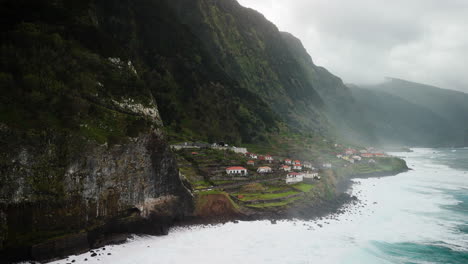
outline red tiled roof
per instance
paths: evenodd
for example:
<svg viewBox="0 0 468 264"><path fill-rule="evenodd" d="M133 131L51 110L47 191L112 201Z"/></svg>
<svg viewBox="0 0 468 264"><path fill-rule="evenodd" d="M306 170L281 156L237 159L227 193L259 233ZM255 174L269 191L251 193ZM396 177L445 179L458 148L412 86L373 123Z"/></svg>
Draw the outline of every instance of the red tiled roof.
<svg viewBox="0 0 468 264"><path fill-rule="evenodd" d="M230 167L225 170L248 170L246 168L238 166L233 166L235 167Z"/></svg>
<svg viewBox="0 0 468 264"><path fill-rule="evenodd" d="M247 163L255 163L253 160L249 160Z"/></svg>
<svg viewBox="0 0 468 264"><path fill-rule="evenodd" d="M288 175L292 175L297 176L298 175L302 175L302 173L292 172L290 173L288 173Z"/></svg>
<svg viewBox="0 0 468 264"><path fill-rule="evenodd" d="M291 159L285 159L285 161L291 161Z"/></svg>

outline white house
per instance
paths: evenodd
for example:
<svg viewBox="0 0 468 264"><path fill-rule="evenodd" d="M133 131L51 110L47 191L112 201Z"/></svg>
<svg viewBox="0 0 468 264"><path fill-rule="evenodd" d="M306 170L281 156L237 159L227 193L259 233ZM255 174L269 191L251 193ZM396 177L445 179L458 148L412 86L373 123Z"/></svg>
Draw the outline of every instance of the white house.
<svg viewBox="0 0 468 264"><path fill-rule="evenodd" d="M304 174L295 172L290 172L292 173L288 173L286 177L286 183L288 184L292 184L296 183L301 182L304 180Z"/></svg>
<svg viewBox="0 0 468 264"><path fill-rule="evenodd" d="M286 165L283 166L282 165L280 169L284 171L289 172L291 171L291 167Z"/></svg>
<svg viewBox="0 0 468 264"><path fill-rule="evenodd" d="M272 171L273 170L269 167L265 166L266 167L259 167L257 170L258 173L271 173Z"/></svg>
<svg viewBox="0 0 468 264"><path fill-rule="evenodd" d="M247 165L252 166L253 166L255 165L255 161L251 160L249 160L248 162L247 160Z"/></svg>
<svg viewBox="0 0 468 264"><path fill-rule="evenodd" d="M293 170L302 170L302 165L300 164L294 164L293 166Z"/></svg>
<svg viewBox="0 0 468 264"><path fill-rule="evenodd" d="M311 172L309 171L304 174L304 180L310 180L308 181L315 180L320 180L320 177L318 173L316 172Z"/></svg>
<svg viewBox="0 0 468 264"><path fill-rule="evenodd" d="M321 167L326 168L332 168L332 164L330 163L325 163L321 165L323 166Z"/></svg>
<svg viewBox="0 0 468 264"><path fill-rule="evenodd" d="M342 159L340 158L343 158L343 155L339 154L335 157Z"/></svg>
<svg viewBox="0 0 468 264"><path fill-rule="evenodd" d="M292 164L292 160L290 159L285 159L284 162L286 164Z"/></svg>
<svg viewBox="0 0 468 264"><path fill-rule="evenodd" d="M361 157L356 155L356 156L351 157L356 161L360 161L363 159Z"/></svg>
<svg viewBox="0 0 468 264"><path fill-rule="evenodd" d="M296 160L292 163L295 165L295 164L299 164L300 166L301 162L302 161Z"/></svg>
<svg viewBox="0 0 468 264"><path fill-rule="evenodd" d="M231 147L231 150L236 153L245 154L248 152L247 149L248 148Z"/></svg>
<svg viewBox="0 0 468 264"><path fill-rule="evenodd" d="M270 155L266 155L265 158L266 161L271 161L269 162L273 161L273 157Z"/></svg>
<svg viewBox="0 0 468 264"><path fill-rule="evenodd" d="M226 173L229 175L236 176L247 176L248 174L247 168L241 167L235 166L237 167L230 167L226 169Z"/></svg>
<svg viewBox="0 0 468 264"><path fill-rule="evenodd" d="M253 153L250 153L250 158L254 159L258 159L258 155Z"/></svg>
<svg viewBox="0 0 468 264"><path fill-rule="evenodd" d="M304 162L303 165L304 168L312 169L313 168L312 163L308 162Z"/></svg>
<svg viewBox="0 0 468 264"><path fill-rule="evenodd" d="M373 159L370 159L368 162L371 164L375 164L377 162Z"/></svg>

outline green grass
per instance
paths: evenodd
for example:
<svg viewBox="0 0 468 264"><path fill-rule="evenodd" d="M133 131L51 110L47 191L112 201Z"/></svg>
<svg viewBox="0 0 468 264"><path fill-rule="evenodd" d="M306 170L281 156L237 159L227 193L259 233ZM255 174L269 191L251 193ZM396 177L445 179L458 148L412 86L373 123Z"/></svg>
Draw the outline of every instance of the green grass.
<svg viewBox="0 0 468 264"><path fill-rule="evenodd" d="M293 188L299 190L303 192L308 192L315 187L314 186L314 185L303 183L300 183L296 184L290 186Z"/></svg>
<svg viewBox="0 0 468 264"><path fill-rule="evenodd" d="M216 180L212 181L214 183L212 184L219 185L228 184L237 183L237 181L229 180Z"/></svg>
<svg viewBox="0 0 468 264"><path fill-rule="evenodd" d="M204 191L196 193L199 195L206 195L221 194L227 195L227 193L223 191L215 190L210 190L208 191Z"/></svg>
<svg viewBox="0 0 468 264"><path fill-rule="evenodd" d="M290 204L296 201L303 199L303 197L293 197L295 198L291 198L284 201L271 203L255 204L251 205L247 205L248 207L255 208L265 208L278 207L282 207Z"/></svg>
<svg viewBox="0 0 468 264"><path fill-rule="evenodd" d="M271 186L268 186L268 188L266 192L270 192L271 194L271 192L282 191L290 190L291 188L288 186L276 185L278 186L273 185L269 185Z"/></svg>
<svg viewBox="0 0 468 264"><path fill-rule="evenodd" d="M192 186L196 189L202 189L206 188L211 187L211 184L205 181L197 181L193 183L192 182Z"/></svg>
<svg viewBox="0 0 468 264"><path fill-rule="evenodd" d="M252 193L246 194L241 194L243 193L235 194L238 196L240 195L245 196L239 200L243 201L247 201L262 200L270 200L274 199L283 198L292 195L300 193L296 191L287 191L289 192L277 193L258 193L250 194Z"/></svg>

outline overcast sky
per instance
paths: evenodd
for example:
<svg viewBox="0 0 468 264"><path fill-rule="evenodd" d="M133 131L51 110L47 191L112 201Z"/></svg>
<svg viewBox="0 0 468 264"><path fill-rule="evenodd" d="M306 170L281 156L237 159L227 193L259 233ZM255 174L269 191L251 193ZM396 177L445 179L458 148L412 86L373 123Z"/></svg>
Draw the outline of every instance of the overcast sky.
<svg viewBox="0 0 468 264"><path fill-rule="evenodd" d="M278 26L280 30L289 32L300 38L316 64L325 67L348 83L362 84L382 81L387 76L434 85L444 88L468 92L468 0L300 0L237 0L243 5L257 10Z"/></svg>

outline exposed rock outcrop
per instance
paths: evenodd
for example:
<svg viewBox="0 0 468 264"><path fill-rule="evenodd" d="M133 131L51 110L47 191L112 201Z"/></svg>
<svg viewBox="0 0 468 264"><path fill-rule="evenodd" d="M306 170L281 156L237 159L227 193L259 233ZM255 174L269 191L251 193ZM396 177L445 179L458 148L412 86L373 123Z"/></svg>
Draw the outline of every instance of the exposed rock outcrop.
<svg viewBox="0 0 468 264"><path fill-rule="evenodd" d="M61 256L102 244L100 241L112 242L115 234L129 232L159 234L167 234L167 230L173 221L180 219L192 212L192 197L180 179L176 163L168 146L164 140L159 128L154 128L125 143L109 146L69 135L44 132L41 136L31 136L4 128L1 134L3 151L2 158L0 197L0 244L4 258L16 258L20 256L25 258L44 259Z"/></svg>

